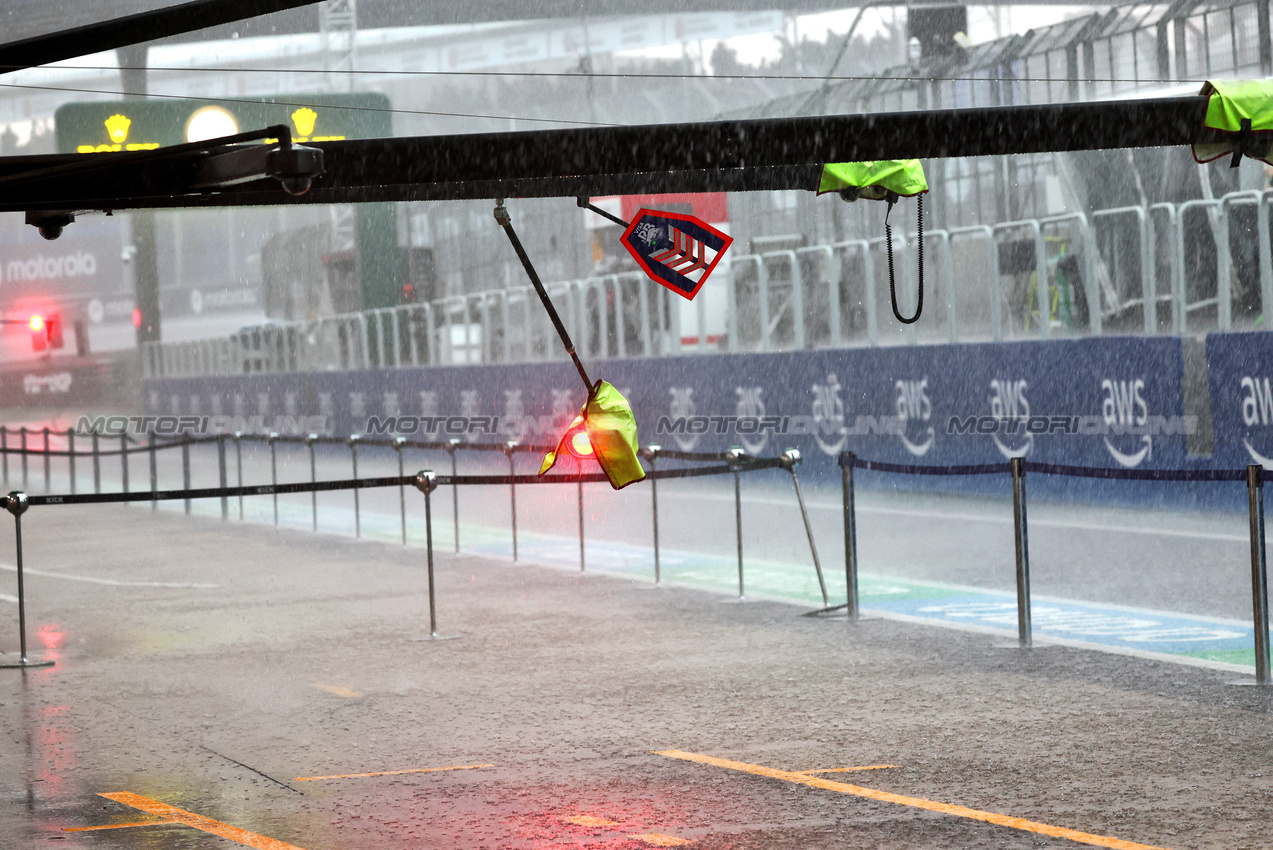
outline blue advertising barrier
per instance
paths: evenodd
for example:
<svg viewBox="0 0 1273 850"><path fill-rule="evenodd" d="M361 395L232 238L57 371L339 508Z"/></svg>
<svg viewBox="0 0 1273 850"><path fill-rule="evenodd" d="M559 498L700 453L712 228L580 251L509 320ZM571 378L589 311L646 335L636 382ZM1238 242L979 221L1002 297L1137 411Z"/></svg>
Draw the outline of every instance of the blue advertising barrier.
<svg viewBox="0 0 1273 850"><path fill-rule="evenodd" d="M1215 439L1214 463L1221 466L1239 467L1254 463L1273 470L1273 333L1225 333L1208 335L1206 344L1211 410Z"/></svg>
<svg viewBox="0 0 1273 850"><path fill-rule="evenodd" d="M1137 469L1210 467L1221 458L1189 458L1185 432L1196 425L1183 412L1181 342L1176 338L1108 337L1095 339L919 346L617 360L589 364L590 371L616 385L632 401L642 443L689 451L720 451L737 444L753 454L796 446L805 454L805 475L830 483L836 477L835 456L843 449L878 461L942 466L994 463L1019 455L1041 462ZM416 439L550 443L583 403L583 391L569 362L152 380L145 384L147 414L212 416L226 430L404 435ZM1130 502L1166 498L1154 484L1059 481L1046 483L1039 495L1093 494ZM909 482L906 486L1006 493L1006 482L957 479Z"/></svg>

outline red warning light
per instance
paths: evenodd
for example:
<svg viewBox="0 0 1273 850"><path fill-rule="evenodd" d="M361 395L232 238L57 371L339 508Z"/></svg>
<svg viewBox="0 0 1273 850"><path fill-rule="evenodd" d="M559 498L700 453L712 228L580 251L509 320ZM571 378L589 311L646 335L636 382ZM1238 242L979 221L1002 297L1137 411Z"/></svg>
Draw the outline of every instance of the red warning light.
<svg viewBox="0 0 1273 850"><path fill-rule="evenodd" d="M142 321L142 315L140 309L135 307L135 308L132 314L132 321L135 328L140 328Z"/></svg>
<svg viewBox="0 0 1273 850"><path fill-rule="evenodd" d="M590 442L582 417L576 417L567 432L565 442L565 446L568 452L577 459L591 459L595 457L595 452Z"/></svg>
<svg viewBox="0 0 1273 850"><path fill-rule="evenodd" d="M30 317L29 324L31 331L36 332L41 332L44 328L44 318L37 314Z"/></svg>

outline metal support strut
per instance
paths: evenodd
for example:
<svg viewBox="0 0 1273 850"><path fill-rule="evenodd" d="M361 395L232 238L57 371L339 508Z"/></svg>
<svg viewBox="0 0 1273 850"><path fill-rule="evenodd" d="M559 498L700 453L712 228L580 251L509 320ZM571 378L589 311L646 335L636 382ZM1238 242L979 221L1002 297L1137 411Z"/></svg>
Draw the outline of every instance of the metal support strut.
<svg viewBox="0 0 1273 850"><path fill-rule="evenodd" d="M802 461L802 456L798 449L788 448L783 453L780 459L780 466L791 474L794 488L811 552L813 562L823 600L824 608L829 606L829 596L808 514L804 501L798 477L797 470Z"/></svg>
<svg viewBox="0 0 1273 850"><path fill-rule="evenodd" d="M431 495L438 486L436 476L432 470L422 470L417 473L414 485L424 494L426 521L426 546L430 631L428 638L417 638L417 640L448 640L454 638L439 636L437 627L432 525L431 518Z"/></svg>
<svg viewBox="0 0 1273 850"><path fill-rule="evenodd" d="M1263 686L1273 684L1270 673L1269 612L1265 542L1263 483L1263 466L1250 464L1247 468L1247 477L1249 504L1254 636L1256 684Z"/></svg>
<svg viewBox="0 0 1273 850"><path fill-rule="evenodd" d="M655 587L661 586L661 575L659 545L659 532L657 486L657 477L653 474L656 470L656 462L662 446L656 445L650 445L640 450L641 457L649 462L652 473L649 477L651 486L652 502L653 551Z"/></svg>
<svg viewBox="0 0 1273 850"><path fill-rule="evenodd" d="M459 523L458 514L458 497L457 448L460 442L459 438L451 437L448 442L447 452L450 456L453 505L454 550L457 555L460 551Z"/></svg>
<svg viewBox="0 0 1273 850"><path fill-rule="evenodd" d="M311 483L317 483L315 445L318 439L318 434L311 433L306 436L305 441L308 447L311 467ZM311 492L312 524L312 530L316 533L318 529L317 516L317 491L316 489Z"/></svg>
<svg viewBox="0 0 1273 850"><path fill-rule="evenodd" d="M741 447L735 446L726 451L726 460L731 469L734 479L737 559L738 581L738 601L745 601L742 525L741 508L741 482L739 465L748 458Z"/></svg>
<svg viewBox="0 0 1273 850"><path fill-rule="evenodd" d="M1019 644L1022 648L1032 647L1032 635L1028 544L1025 477L1024 460L1015 456L1011 461L1012 484L1018 614Z"/></svg>
<svg viewBox="0 0 1273 850"><path fill-rule="evenodd" d="M407 530L405 496L405 484L399 483L400 499L401 536L403 545L407 545ZM403 448L406 441L406 437L398 436L394 438L393 444L397 452L398 472L400 478L404 478L403 455Z"/></svg>
<svg viewBox="0 0 1273 850"><path fill-rule="evenodd" d="M20 641L20 655L17 661L0 661L0 667L9 668L29 668L53 666L54 660L34 659L29 658L27 649L26 632L24 577L23 554L21 532L21 515L27 510L29 503L25 492L14 491L2 498L3 507L15 517L16 570L17 577Z"/></svg>

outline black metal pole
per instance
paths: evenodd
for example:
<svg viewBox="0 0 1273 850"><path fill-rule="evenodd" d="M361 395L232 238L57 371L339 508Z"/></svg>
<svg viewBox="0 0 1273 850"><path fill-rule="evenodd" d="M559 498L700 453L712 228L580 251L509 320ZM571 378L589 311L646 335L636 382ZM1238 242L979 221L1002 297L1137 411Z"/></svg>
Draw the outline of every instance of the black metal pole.
<svg viewBox="0 0 1273 850"><path fill-rule="evenodd" d="M316 464L315 445L319 435L311 433L306 438L306 442L308 446L311 465L311 483L316 483L317 479L316 470ZM312 519L312 530L316 533L318 529L317 516L317 490L312 490L311 495Z"/></svg>
<svg viewBox="0 0 1273 850"><path fill-rule="evenodd" d="M50 488L50 482L51 478L50 473L50 428L46 426L43 430L43 458L44 488L47 493Z"/></svg>
<svg viewBox="0 0 1273 850"><path fill-rule="evenodd" d="M352 476L356 481L358 477L357 460L357 443L360 437L356 434L351 434L348 439L348 444L351 451ZM356 538L361 538L360 513L360 494L359 489L356 485L352 490L353 494L355 513L355 534Z"/></svg>
<svg viewBox="0 0 1273 850"><path fill-rule="evenodd" d="M157 482L158 475L157 468L157 455L156 434L152 429L148 436L149 461L150 487L152 494L158 492ZM158 500L152 498L152 510L157 510L158 506Z"/></svg>
<svg viewBox="0 0 1273 850"><path fill-rule="evenodd" d="M279 517L278 509L277 478L276 447L276 441L279 435L275 432L269 432L267 439L271 456L271 481L275 489L272 495L273 503L273 524L277 528Z"/></svg>
<svg viewBox="0 0 1273 850"><path fill-rule="evenodd" d="M824 606L829 606L829 597L825 578L822 570L814 536L802 493L797 471L802 461L802 456L798 449L790 448L783 452L781 466L791 474L794 488L798 503L822 597Z"/></svg>
<svg viewBox="0 0 1273 850"><path fill-rule="evenodd" d="M655 586L659 587L661 583L661 571L659 545L659 528L657 490L657 477L653 474L656 470L657 459L661 446L656 444L645 447L642 454L650 463L651 471L650 479L652 498L652 521L654 566Z"/></svg>
<svg viewBox="0 0 1273 850"><path fill-rule="evenodd" d="M190 447L190 434L187 432L183 434L181 450L182 454L183 480L183 488L188 492L191 488ZM191 500L187 497L184 501L184 511L187 516L191 513Z"/></svg>
<svg viewBox="0 0 1273 850"><path fill-rule="evenodd" d="M240 489L243 485L243 474L241 444L241 439L244 432L236 430L233 435L236 451L237 485ZM239 518L241 522L244 518L244 499L241 492L238 498Z"/></svg>
<svg viewBox="0 0 1273 850"><path fill-rule="evenodd" d="M401 536L403 545L407 545L407 530L405 496L405 484L401 482L399 486L400 494L400 502ZM400 479L404 477L403 450L406 439L401 436L394 437L394 445L397 452L398 470Z"/></svg>
<svg viewBox="0 0 1273 850"><path fill-rule="evenodd" d="M217 434L217 440L218 462L218 474L219 486L224 489L228 487L227 462L225 440L225 434ZM220 501L222 520L224 521L228 520L228 496L222 495Z"/></svg>
<svg viewBox="0 0 1273 850"><path fill-rule="evenodd" d="M859 615L858 594L858 570L855 505L855 486L852 462L857 458L852 452L844 452L841 456L845 545L846 589L847 587L846 610L849 621L856 621Z"/></svg>
<svg viewBox="0 0 1273 850"><path fill-rule="evenodd" d="M15 544L20 636L20 656L17 662L0 662L0 667L21 668L51 666L54 662L50 660L31 661L28 656L26 636L25 599L23 550L21 531L21 515L27 510L29 503L25 493L14 491L3 498L3 505L15 518Z"/></svg>
<svg viewBox="0 0 1273 850"><path fill-rule="evenodd" d="M741 447L734 446L727 451L726 458L731 468L734 480L736 528L736 539L739 600L744 600L744 568L741 505L741 483L738 465L746 456Z"/></svg>
<svg viewBox="0 0 1273 850"><path fill-rule="evenodd" d="M130 492L128 451L128 440L126 434L120 434L120 441L121 472L122 482L122 491L126 493Z"/></svg>
<svg viewBox="0 0 1273 850"><path fill-rule="evenodd" d="M512 542L512 557L514 563L518 561L517 520L516 490L514 478L515 474L515 463L514 454L517 441L510 440L506 444L504 450L509 462L510 486L510 507Z"/></svg>
<svg viewBox="0 0 1273 850"><path fill-rule="evenodd" d="M1027 648L1032 646L1032 633L1026 499L1025 474L1023 458L1015 457L1011 459L1013 502L1019 638L1020 647Z"/></svg>
<svg viewBox="0 0 1273 850"><path fill-rule="evenodd" d="M460 551L459 522L458 515L457 450L460 440L456 438L450 438L447 450L450 455L453 504L454 550L457 555Z"/></svg>
<svg viewBox="0 0 1273 850"><path fill-rule="evenodd" d="M99 433L95 432L91 436L94 489L94 494L100 494L101 490L100 445Z"/></svg>
<svg viewBox="0 0 1273 850"><path fill-rule="evenodd" d="M1247 469L1250 533L1255 661L1257 685L1271 685L1270 670L1269 613L1264 516L1263 479L1263 466L1250 464Z"/></svg>
<svg viewBox="0 0 1273 850"><path fill-rule="evenodd" d="M75 432L73 428L67 428L68 469L70 494L75 494L77 486L76 477L76 456L74 442Z"/></svg>
<svg viewBox="0 0 1273 850"><path fill-rule="evenodd" d="M571 358L585 386L585 391L590 399L593 391L593 385L576 351L573 343L541 281L513 228L510 216L501 199L496 202L494 213L495 219L504 230L535 289L558 335Z"/></svg>

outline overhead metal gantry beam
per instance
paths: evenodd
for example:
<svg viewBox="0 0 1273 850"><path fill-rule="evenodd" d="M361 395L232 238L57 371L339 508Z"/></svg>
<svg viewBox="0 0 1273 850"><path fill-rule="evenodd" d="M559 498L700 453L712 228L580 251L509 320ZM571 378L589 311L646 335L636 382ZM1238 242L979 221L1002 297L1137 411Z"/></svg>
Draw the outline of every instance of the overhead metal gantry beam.
<svg viewBox="0 0 1273 850"><path fill-rule="evenodd" d="M198 189L200 167L209 157L226 154L225 148L124 153L0 158L0 211L81 210L344 203L530 197L569 197L643 193L816 189L822 163L881 159L957 157L1216 143L1233 138L1202 127L1207 99L1201 95L1175 98L717 122L378 139L311 143L322 151L325 170L305 195L291 196L272 178L209 190Z"/></svg>

